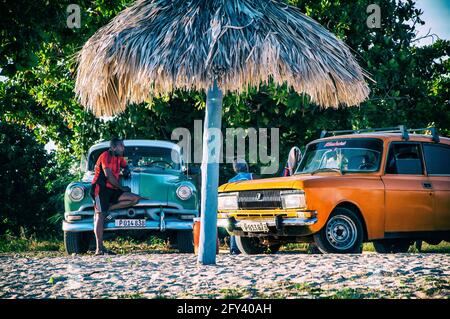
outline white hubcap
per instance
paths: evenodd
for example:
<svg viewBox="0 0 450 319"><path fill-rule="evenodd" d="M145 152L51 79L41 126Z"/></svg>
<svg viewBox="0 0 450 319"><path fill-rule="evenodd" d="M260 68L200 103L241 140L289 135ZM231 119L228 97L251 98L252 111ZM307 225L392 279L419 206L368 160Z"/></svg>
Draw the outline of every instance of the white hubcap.
<svg viewBox="0 0 450 319"><path fill-rule="evenodd" d="M336 215L331 218L328 222L326 228L326 234L327 240L331 246L339 250L346 250L353 246L356 241L357 237L357 229L355 224L352 219L344 215Z"/></svg>

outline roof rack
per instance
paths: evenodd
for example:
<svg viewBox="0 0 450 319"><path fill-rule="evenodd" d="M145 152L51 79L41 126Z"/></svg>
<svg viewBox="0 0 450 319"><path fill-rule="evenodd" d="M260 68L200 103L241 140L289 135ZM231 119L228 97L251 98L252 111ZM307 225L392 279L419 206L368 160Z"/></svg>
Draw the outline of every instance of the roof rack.
<svg viewBox="0 0 450 319"><path fill-rule="evenodd" d="M440 140L437 128L433 127L427 128L407 129L405 125L398 125L400 126L381 128L372 128L356 130L344 130L332 131L322 130L320 138L324 138L328 135L337 136L335 135L350 134L359 134L368 132L387 133L401 133L404 140L409 140L409 133L416 133L420 132L424 133L429 131L434 142L439 142Z"/></svg>

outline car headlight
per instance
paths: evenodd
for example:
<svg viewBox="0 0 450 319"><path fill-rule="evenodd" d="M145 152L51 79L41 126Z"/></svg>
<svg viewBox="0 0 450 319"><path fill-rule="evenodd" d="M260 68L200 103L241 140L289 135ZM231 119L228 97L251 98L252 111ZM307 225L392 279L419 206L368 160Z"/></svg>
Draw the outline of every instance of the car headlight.
<svg viewBox="0 0 450 319"><path fill-rule="evenodd" d="M237 191L232 193L220 193L218 199L218 209L221 210L234 209L238 209L238 195Z"/></svg>
<svg viewBox="0 0 450 319"><path fill-rule="evenodd" d="M284 209L297 208L305 208L306 206L306 201L304 192L300 190L290 190L286 191L282 191L280 194L281 196L282 206Z"/></svg>
<svg viewBox="0 0 450 319"><path fill-rule="evenodd" d="M84 197L85 194L84 187L80 186L73 186L69 191L69 197L72 201L77 202L81 201Z"/></svg>
<svg viewBox="0 0 450 319"><path fill-rule="evenodd" d="M192 188L186 185L182 185L178 187L176 191L177 196L182 200L187 200L192 196L193 192Z"/></svg>

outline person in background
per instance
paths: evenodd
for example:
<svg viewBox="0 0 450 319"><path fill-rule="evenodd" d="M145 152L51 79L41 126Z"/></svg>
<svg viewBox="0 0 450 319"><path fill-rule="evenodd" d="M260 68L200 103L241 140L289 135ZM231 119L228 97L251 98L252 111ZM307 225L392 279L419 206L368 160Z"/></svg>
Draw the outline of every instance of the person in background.
<svg viewBox="0 0 450 319"><path fill-rule="evenodd" d="M292 176L295 172L301 160L302 156L300 149L298 147L294 146L295 147L292 147L289 153L285 168L284 168L282 176ZM308 247L308 252L312 254L319 254L320 252L315 243L310 243Z"/></svg>
<svg viewBox="0 0 450 319"><path fill-rule="evenodd" d="M254 179L252 173L249 173L249 169L248 165L245 160L241 159L235 159L233 162L233 169L236 174L233 178L232 178L227 182L233 182L245 180L250 180Z"/></svg>
<svg viewBox="0 0 450 319"><path fill-rule="evenodd" d="M249 169L248 165L246 161L242 159L235 159L233 162L233 169L236 175L228 181L229 183L246 180L252 180L253 178L253 174L249 173ZM236 240L234 235L230 236L230 254L240 254L240 251L236 243Z"/></svg>
<svg viewBox="0 0 450 319"><path fill-rule="evenodd" d="M282 176L291 176L294 174L297 167L301 159L301 152L299 148L294 146L295 147L292 147L289 153L287 162L286 163Z"/></svg>

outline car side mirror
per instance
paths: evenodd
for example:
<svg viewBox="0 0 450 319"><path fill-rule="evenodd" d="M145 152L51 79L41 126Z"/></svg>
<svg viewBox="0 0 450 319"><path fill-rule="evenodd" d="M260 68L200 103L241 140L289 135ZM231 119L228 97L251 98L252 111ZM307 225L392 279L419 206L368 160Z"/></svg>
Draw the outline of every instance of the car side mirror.
<svg viewBox="0 0 450 319"><path fill-rule="evenodd" d="M299 159L297 163L297 169L298 167L301 162L303 158L303 155L300 151L299 158Z"/></svg>
<svg viewBox="0 0 450 319"><path fill-rule="evenodd" d="M300 152L300 148L299 151L297 165L300 164L300 163L302 160L303 159L303 155L301 151Z"/></svg>
<svg viewBox="0 0 450 319"><path fill-rule="evenodd" d="M294 173L295 172L302 159L303 155L300 149L296 146L295 146L291 148L291 149L288 156L288 163L291 163Z"/></svg>

